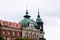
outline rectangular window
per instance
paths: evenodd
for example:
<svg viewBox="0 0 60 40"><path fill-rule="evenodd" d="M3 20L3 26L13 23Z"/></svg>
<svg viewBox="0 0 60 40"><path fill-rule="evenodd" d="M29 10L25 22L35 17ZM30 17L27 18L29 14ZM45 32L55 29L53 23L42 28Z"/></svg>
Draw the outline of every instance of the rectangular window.
<svg viewBox="0 0 60 40"><path fill-rule="evenodd" d="M34 39L34 34L32 36Z"/></svg>
<svg viewBox="0 0 60 40"><path fill-rule="evenodd" d="M38 38L38 35L36 35L36 38Z"/></svg>
<svg viewBox="0 0 60 40"><path fill-rule="evenodd" d="M10 31L8 31L8 35L10 35Z"/></svg>
<svg viewBox="0 0 60 40"><path fill-rule="evenodd" d="M28 33L28 37L30 38L30 33Z"/></svg>
<svg viewBox="0 0 60 40"><path fill-rule="evenodd" d="M18 32L18 36L20 36L20 32Z"/></svg>
<svg viewBox="0 0 60 40"><path fill-rule="evenodd" d="M26 37L28 37L28 32L26 32Z"/></svg>
<svg viewBox="0 0 60 40"><path fill-rule="evenodd" d="M11 38L9 37L7 37L7 40L11 40Z"/></svg>
<svg viewBox="0 0 60 40"><path fill-rule="evenodd" d="M13 36L15 36L15 32L13 32Z"/></svg>
<svg viewBox="0 0 60 40"><path fill-rule="evenodd" d="M25 37L26 37L26 33L27 32L23 31L22 36Z"/></svg>
<svg viewBox="0 0 60 40"><path fill-rule="evenodd" d="M3 36L5 33L4 29L2 32Z"/></svg>

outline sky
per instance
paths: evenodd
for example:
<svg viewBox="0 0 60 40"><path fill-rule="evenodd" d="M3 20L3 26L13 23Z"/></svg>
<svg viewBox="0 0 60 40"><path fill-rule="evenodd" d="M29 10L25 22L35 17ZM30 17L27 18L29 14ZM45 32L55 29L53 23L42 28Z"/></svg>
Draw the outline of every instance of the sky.
<svg viewBox="0 0 60 40"><path fill-rule="evenodd" d="M60 30L59 32L60 28L60 0L0 0L0 20L5 20L13 22L17 22L17 23L22 20L24 15L25 15L26 10L27 8L30 16L31 14L31 19L34 19L36 22L36 20L38 13L38 8L39 10L41 19L42 19L44 23L44 27L45 35L44 35L46 39L47 40L60 40Z"/></svg>

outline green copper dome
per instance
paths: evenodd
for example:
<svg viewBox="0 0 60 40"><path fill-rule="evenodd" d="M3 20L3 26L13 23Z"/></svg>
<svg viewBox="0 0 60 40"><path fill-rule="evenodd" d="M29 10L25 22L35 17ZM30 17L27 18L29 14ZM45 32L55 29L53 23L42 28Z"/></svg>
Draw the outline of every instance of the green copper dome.
<svg viewBox="0 0 60 40"><path fill-rule="evenodd" d="M28 15L28 10L26 10L26 15L23 17L25 18L18 23L22 23L23 27L28 27L30 22L33 22L35 28L38 29L39 29L38 24L33 20L29 18L32 16Z"/></svg>
<svg viewBox="0 0 60 40"><path fill-rule="evenodd" d="M23 26L26 27L30 24L29 23L31 20L27 18L26 18L22 20L21 20L20 24L21 22Z"/></svg>
<svg viewBox="0 0 60 40"><path fill-rule="evenodd" d="M24 19L19 23L23 23L21 24L25 27L28 27L30 22L32 21L34 25L35 29L38 25L35 21L31 19L26 18Z"/></svg>
<svg viewBox="0 0 60 40"><path fill-rule="evenodd" d="M42 22L42 19L41 18L37 18L36 21L37 22Z"/></svg>

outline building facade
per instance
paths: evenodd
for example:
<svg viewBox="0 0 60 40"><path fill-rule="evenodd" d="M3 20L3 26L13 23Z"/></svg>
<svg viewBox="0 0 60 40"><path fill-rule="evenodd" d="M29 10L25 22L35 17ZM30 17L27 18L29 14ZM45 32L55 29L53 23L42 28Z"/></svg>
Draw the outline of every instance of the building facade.
<svg viewBox="0 0 60 40"><path fill-rule="evenodd" d="M29 14L27 9L26 11L26 15L24 15L24 19L23 19L18 23L12 22L1 20L0 21L0 36L2 36L7 40L12 40L19 37L20 39L20 37L23 38L30 38L38 40L47 40L44 38L44 34L43 25L44 24L41 18L40 19L39 11L38 9L38 13L36 21L35 21L32 19L29 18L32 16L28 15Z"/></svg>
<svg viewBox="0 0 60 40"><path fill-rule="evenodd" d="M12 40L18 37L22 37L22 25L14 22L10 22L2 20L0 20L0 36L4 36L2 37L6 40Z"/></svg>
<svg viewBox="0 0 60 40"><path fill-rule="evenodd" d="M43 24L44 24L41 18L40 19L39 10L38 11L37 15L38 13L36 21L32 20L34 19L30 19L31 15L30 17L28 10L26 10L26 15L24 15L24 19L23 19L18 23L23 25L22 30L23 28L22 33L22 38L26 38L24 37L28 38L32 38L38 40L46 40L44 39L44 35Z"/></svg>

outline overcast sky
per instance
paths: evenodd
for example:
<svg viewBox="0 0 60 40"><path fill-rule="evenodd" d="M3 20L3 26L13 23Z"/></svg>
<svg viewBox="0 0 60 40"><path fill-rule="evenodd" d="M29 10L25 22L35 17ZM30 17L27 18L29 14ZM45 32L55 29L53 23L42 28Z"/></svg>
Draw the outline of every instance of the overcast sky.
<svg viewBox="0 0 60 40"><path fill-rule="evenodd" d="M5 20L14 22L18 22L17 23L22 20L24 15L25 15L26 9L28 9L29 13L30 16L31 14L31 19L32 19L36 20L38 12L38 8L39 9L40 15L44 23L45 39L46 38L48 40L60 40L60 0L0 0L0 18L1 20Z"/></svg>

